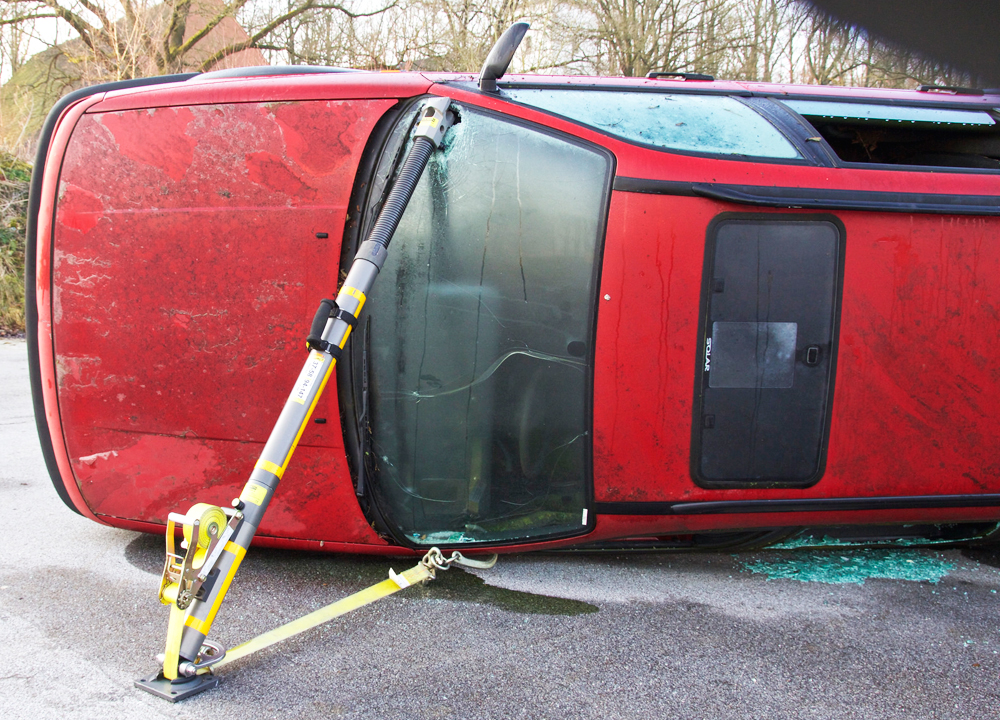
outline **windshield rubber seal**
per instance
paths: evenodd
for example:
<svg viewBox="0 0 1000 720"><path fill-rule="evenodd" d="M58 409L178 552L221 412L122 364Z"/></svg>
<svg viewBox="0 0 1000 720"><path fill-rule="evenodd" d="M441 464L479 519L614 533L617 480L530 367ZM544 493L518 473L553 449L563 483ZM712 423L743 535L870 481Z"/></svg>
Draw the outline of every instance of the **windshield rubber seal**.
<svg viewBox="0 0 1000 720"><path fill-rule="evenodd" d="M359 165L349 203L349 216L344 231L341 247L341 268L338 286L342 283L354 260L363 238L366 237L391 186L391 181L380 187L375 187L372 182L387 151L397 155L405 145L406 133L397 139L396 131L400 122L421 98L404 99L386 112L377 122L368 140ZM376 503L372 501L371 486L373 476L365 459L366 444L361 425L362 400L360 395L362 363L355 358L355 348L359 340L363 341L365 333L359 332L349 348L336 363L338 396L344 445L357 500L365 517L379 535L393 537L389 526ZM358 320L367 326L367 316Z"/></svg>
<svg viewBox="0 0 1000 720"><path fill-rule="evenodd" d="M584 456L584 507L587 511L587 523L576 530L540 536L505 540L449 544L445 543L439 545L442 549L491 548L559 540L589 534L596 526L597 514L594 497L593 464L594 375L598 314L598 300L611 199L616 172L616 159L614 154L606 148L592 142L552 128L482 107L468 101L456 102L485 115L541 133L595 152L606 159L607 165L602 199L597 217L593 274L594 292L588 309L590 330L584 404L586 434ZM366 514L370 521L379 520L377 530L386 534L398 545L414 550L427 549L427 545L413 542L388 521L378 505L377 494L366 492L369 499ZM344 376L338 375L338 388L344 381L351 392L352 413L357 412L354 397L360 378L353 378L355 364L352 353L347 353L343 365ZM367 175L358 174L358 184L370 177L383 152L395 150L384 146L378 156L374 158ZM370 227L375 219L371 217L360 217L357 222L359 227ZM346 233L344 260L348 265L353 256L350 252ZM374 476L367 475L368 485L378 482L377 467ZM356 228L349 241L359 242L359 233ZM360 446L357 430L351 441ZM405 113L405 109L397 113L397 122ZM406 108L410 107L423 98L415 98ZM363 207L352 202L351 207ZM345 423L345 441L348 436Z"/></svg>

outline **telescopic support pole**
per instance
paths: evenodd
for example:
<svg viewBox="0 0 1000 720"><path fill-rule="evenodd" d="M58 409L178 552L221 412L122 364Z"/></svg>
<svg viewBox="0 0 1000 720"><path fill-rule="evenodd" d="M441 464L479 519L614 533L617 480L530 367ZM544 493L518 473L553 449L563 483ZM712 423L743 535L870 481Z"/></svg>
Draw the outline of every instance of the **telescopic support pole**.
<svg viewBox="0 0 1000 720"><path fill-rule="evenodd" d="M186 516L170 515L184 526L189 547L186 555L173 554L172 536L168 536L168 555L159 597L171 607L163 666L156 676L135 682L140 688L174 701L216 686L218 678L212 676L208 668L223 658L225 651L205 641L222 602L267 509L318 400L330 378L387 255L387 249L431 155L439 147L454 119L448 98L432 98L423 103L411 147L367 240L362 243L335 301L324 300L315 316L308 342L310 354L239 498L233 501L234 510L227 511L228 525L203 523L205 505L195 506ZM198 542L200 549L192 553L192 544Z"/></svg>

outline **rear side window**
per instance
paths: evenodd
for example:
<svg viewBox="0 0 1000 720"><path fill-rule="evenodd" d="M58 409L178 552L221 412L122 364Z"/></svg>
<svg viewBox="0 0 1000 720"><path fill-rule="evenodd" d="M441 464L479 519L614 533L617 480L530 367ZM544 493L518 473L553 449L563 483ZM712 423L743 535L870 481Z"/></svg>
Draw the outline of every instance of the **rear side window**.
<svg viewBox="0 0 1000 720"><path fill-rule="evenodd" d="M707 95L573 90L569 89L504 89L504 97L560 115L629 141L645 144L661 149L734 156L782 159L798 159L802 155L782 133L754 110L732 97Z"/></svg>
<svg viewBox="0 0 1000 720"><path fill-rule="evenodd" d="M722 216L709 227L703 295L703 342L698 372L692 463L692 475L701 487L808 487L822 475L829 419L844 232L834 218L818 216L758 215L754 216Z"/></svg>
<svg viewBox="0 0 1000 720"><path fill-rule="evenodd" d="M850 162L1000 170L1000 129L995 111L809 100L787 100L782 103L809 121L829 144L840 159Z"/></svg>
<svg viewBox="0 0 1000 720"><path fill-rule="evenodd" d="M443 151L434 154L403 217L368 304L370 357L371 415L369 458L378 470L373 494L386 520L404 540L419 545L495 542L574 534L586 531L590 472L589 403L596 274L611 167L605 152L468 108L460 108L460 121L446 136Z"/></svg>

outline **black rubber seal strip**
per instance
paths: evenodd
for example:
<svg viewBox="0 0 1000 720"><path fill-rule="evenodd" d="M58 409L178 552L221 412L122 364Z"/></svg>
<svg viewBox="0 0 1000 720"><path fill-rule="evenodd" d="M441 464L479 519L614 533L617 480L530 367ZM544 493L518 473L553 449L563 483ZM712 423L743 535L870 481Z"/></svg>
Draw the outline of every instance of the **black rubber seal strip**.
<svg viewBox="0 0 1000 720"><path fill-rule="evenodd" d="M703 515L726 514L861 511L911 509L980 507L1000 507L1000 494L985 494L981 495L942 495L920 496L842 498L828 498L791 500L715 501L677 503L665 502L600 502L595 504L595 512L600 515Z"/></svg>
<svg viewBox="0 0 1000 720"><path fill-rule="evenodd" d="M372 198L384 196L385 184L373 190L372 181L378 174L380 161L386 152L394 157L401 152L408 134L409 124L404 132L399 120L409 113L411 117L410 125L415 121L416 113L411 111L419 101L420 97L401 100L378 119L369 136L356 171L341 246L341 267L345 272L349 269L360 249L372 221L364 228L361 222L376 214L380 203ZM335 366L338 400L344 445L357 500L365 517L379 535L391 538L391 530L376 504L372 502L369 487L370 469L366 464L369 447L365 437L367 421L363 408L361 379L365 371L361 352L355 353L352 349L359 344L357 337L354 342L345 346L346 351ZM361 347L367 347L367 332L363 337Z"/></svg>
<svg viewBox="0 0 1000 720"><path fill-rule="evenodd" d="M542 126L480 106L466 103L465 108L536 132L540 135L560 139L569 144L588 149L605 158L608 164L602 189L602 197L597 213L597 230L593 276L594 287L600 287L600 274L602 270L609 211L617 162L614 154L600 145L546 126ZM588 322L590 328L588 378L586 384L586 422L589 430L585 440L588 444L585 453L585 508L589 510L593 505L593 448L590 439L593 434L593 365L596 352L597 315L598 310L596 296L591 304ZM369 505L372 516L379 518L392 542L406 548L421 549L425 547L408 538L393 522L387 519L379 505L377 492L378 472L369 475L369 495L372 499ZM572 537L581 537L593 531L596 522L592 514L588 512L588 523L577 530L530 538L530 542L547 542ZM461 546L481 549L510 545L509 539L471 543ZM346 381L356 392L356 384L351 376L337 376L341 399L347 396L340 383ZM443 544L440 549L449 550L460 546ZM343 258L345 264L351 262L352 254ZM355 198L352 194L351 208L355 207ZM344 369L347 364L338 363L338 367ZM352 353L347 353L344 358L352 358ZM365 223L366 218L362 215L360 222ZM486 97L496 97L491 94L483 93ZM345 244L349 238L345 232ZM372 226L368 226L369 237ZM375 209L375 215L382 211Z"/></svg>
<svg viewBox="0 0 1000 720"><path fill-rule="evenodd" d="M59 472L45 416L38 346L36 292L37 221L45 162L53 134L59 118L69 106L85 98L104 92L183 81L196 77L198 72L176 75L128 80L102 84L80 89L67 94L56 103L45 120L38 141L37 150L31 178L27 218L25 265L25 314L30 383L37 431L44 460L51 479L59 496L68 507L76 513L81 514L68 495Z"/></svg>
<svg viewBox="0 0 1000 720"><path fill-rule="evenodd" d="M901 193L810 188L778 187L683 182L621 177L616 177L613 188L617 191L651 194L704 197L711 199L748 205L783 208L876 211L887 212L1000 216L1000 196L915 193Z"/></svg>
<svg viewBox="0 0 1000 720"><path fill-rule="evenodd" d="M810 160L816 165L826 167L840 167L840 160L827 142L820 137L817 142L818 132L809 122L789 108L770 99L753 97L739 100L764 117L790 140L804 157Z"/></svg>
<svg viewBox="0 0 1000 720"><path fill-rule="evenodd" d="M617 176L614 180L613 189L617 191L649 194L683 196L698 197L693 182L655 180Z"/></svg>

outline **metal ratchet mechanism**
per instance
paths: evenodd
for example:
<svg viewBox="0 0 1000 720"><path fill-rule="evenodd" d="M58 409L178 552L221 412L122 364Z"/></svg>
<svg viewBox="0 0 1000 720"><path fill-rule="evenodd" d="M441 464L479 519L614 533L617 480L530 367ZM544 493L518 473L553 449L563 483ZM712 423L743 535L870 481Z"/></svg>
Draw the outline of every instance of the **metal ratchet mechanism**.
<svg viewBox="0 0 1000 720"><path fill-rule="evenodd" d="M201 503L192 507L185 516L174 512L168 515L166 538L166 558L160 584L159 599L164 604L175 603L179 609L185 610L194 599L210 588L206 584L210 576L214 580L217 575L213 571L224 547L236 530L243 516L239 510L219 507ZM184 538L179 547L186 551L183 556L175 551L176 528L178 523L182 526Z"/></svg>
<svg viewBox="0 0 1000 720"><path fill-rule="evenodd" d="M239 498L234 501L235 511L224 511L216 506L197 504L185 515L170 514L167 529L167 557L159 594L161 601L171 606L162 668L156 675L136 681L137 687L174 702L217 685L209 669L223 658L226 650L205 641L218 611L317 403L357 321L371 288L386 259L388 246L430 157L436 151L455 119L448 98L430 98L421 105L411 146L366 241L362 243L336 299L322 301L313 321L307 341L309 356ZM178 523L184 530L187 547L183 556L174 550L173 536Z"/></svg>

